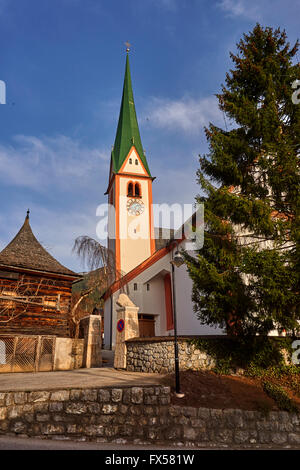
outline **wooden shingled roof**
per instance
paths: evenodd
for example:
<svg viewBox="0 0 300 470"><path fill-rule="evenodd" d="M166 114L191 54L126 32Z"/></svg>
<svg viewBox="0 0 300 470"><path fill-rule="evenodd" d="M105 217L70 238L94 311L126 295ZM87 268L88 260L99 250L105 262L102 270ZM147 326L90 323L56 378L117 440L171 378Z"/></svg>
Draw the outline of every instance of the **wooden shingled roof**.
<svg viewBox="0 0 300 470"><path fill-rule="evenodd" d="M56 274L67 275L74 278L78 278L78 275L61 264L43 248L34 235L29 222L29 212L28 212L23 225L20 230L14 238L0 253L0 266L9 266L23 268Z"/></svg>

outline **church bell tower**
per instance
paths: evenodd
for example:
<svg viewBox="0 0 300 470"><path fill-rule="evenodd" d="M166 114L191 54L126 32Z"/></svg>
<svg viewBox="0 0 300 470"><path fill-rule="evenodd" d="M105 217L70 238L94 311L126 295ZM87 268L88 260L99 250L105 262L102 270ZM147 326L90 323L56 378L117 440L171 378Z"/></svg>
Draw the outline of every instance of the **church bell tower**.
<svg viewBox="0 0 300 470"><path fill-rule="evenodd" d="M155 249L153 222L152 195L152 181L153 181L142 144L137 120L132 87L129 60L129 50L127 48L125 74L122 99L116 136L111 155L109 182L107 192L109 205L108 224L108 247L113 254L116 272L116 276L124 275L133 269L154 253Z"/></svg>

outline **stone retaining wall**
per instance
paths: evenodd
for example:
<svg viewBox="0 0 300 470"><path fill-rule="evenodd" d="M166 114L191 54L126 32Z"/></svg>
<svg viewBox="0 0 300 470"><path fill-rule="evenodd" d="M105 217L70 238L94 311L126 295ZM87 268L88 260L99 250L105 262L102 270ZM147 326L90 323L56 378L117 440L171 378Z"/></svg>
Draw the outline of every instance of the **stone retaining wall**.
<svg viewBox="0 0 300 470"><path fill-rule="evenodd" d="M199 446L211 444L218 446L237 444L243 446L256 446L260 444L271 444L293 446L300 444L300 415L283 412L271 412L266 416L260 412L236 410L231 409L225 410L174 406L170 405L170 388L163 386L141 387L102 389L77 389L53 391L13 392L0 393L0 434L30 436L63 440L71 440L144 444L148 443Z"/></svg>
<svg viewBox="0 0 300 470"><path fill-rule="evenodd" d="M174 338L155 338L153 339L135 339L126 341L127 349L127 370L130 371L156 373L164 373L173 372L174 368ZM188 339L182 338L178 338L179 356L179 365L181 370L189 369L194 370L204 369L208 370L215 367L215 360L205 352L201 351L191 344Z"/></svg>

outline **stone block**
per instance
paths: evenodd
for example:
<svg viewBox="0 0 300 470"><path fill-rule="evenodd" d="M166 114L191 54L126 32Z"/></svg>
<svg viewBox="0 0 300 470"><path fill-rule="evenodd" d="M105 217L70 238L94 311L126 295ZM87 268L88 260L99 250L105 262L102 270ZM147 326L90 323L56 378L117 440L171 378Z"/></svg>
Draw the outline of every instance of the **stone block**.
<svg viewBox="0 0 300 470"><path fill-rule="evenodd" d="M96 389L88 389L86 390L82 390L81 393L81 400L84 401L97 401L97 397L98 393Z"/></svg>
<svg viewBox="0 0 300 470"><path fill-rule="evenodd" d="M143 389L139 387L133 387L131 390L131 402L135 404L142 404L143 402Z"/></svg>
<svg viewBox="0 0 300 470"><path fill-rule="evenodd" d="M35 412L47 412L49 408L49 402L47 401L45 402L37 402L32 404ZM26 406L25 404L24 406Z"/></svg>
<svg viewBox="0 0 300 470"><path fill-rule="evenodd" d="M27 424L21 421L17 421L13 423L11 427L11 431L17 434L21 434L26 433L27 429Z"/></svg>
<svg viewBox="0 0 300 470"><path fill-rule="evenodd" d="M50 400L53 401L65 401L69 400L70 395L70 391L68 390L61 390L57 391L51 392Z"/></svg>
<svg viewBox="0 0 300 470"><path fill-rule="evenodd" d="M48 401L50 396L50 392L46 391L33 391L35 392L30 392L28 396L28 402L34 402L32 403L43 402Z"/></svg>
<svg viewBox="0 0 300 470"><path fill-rule="evenodd" d="M119 428L120 436L128 436L128 437L133 435L133 426L127 424L127 423L125 424L120 426Z"/></svg>
<svg viewBox="0 0 300 470"><path fill-rule="evenodd" d="M63 403L61 402L53 402L49 403L49 411L52 412L59 412L63 410Z"/></svg>
<svg viewBox="0 0 300 470"><path fill-rule="evenodd" d="M140 406L132 405L134 406L130 406L130 410L129 408L131 414L135 416L141 416L143 411L143 408Z"/></svg>
<svg viewBox="0 0 300 470"><path fill-rule="evenodd" d="M183 431L183 435L184 439L189 440L193 440L193 441L197 439L197 430L195 428L187 426L184 426Z"/></svg>
<svg viewBox="0 0 300 470"><path fill-rule="evenodd" d="M37 413L36 418L37 421L40 422L48 422L50 419L50 415L48 414L43 414Z"/></svg>
<svg viewBox="0 0 300 470"><path fill-rule="evenodd" d="M14 397L13 393L7 393L5 399L5 405L8 406L14 405Z"/></svg>
<svg viewBox="0 0 300 470"><path fill-rule="evenodd" d="M179 416L180 414L180 407L176 406L170 406L168 410L169 411L169 415L173 417Z"/></svg>
<svg viewBox="0 0 300 470"><path fill-rule="evenodd" d="M14 405L16 406L9 407L8 410L8 419L13 419L17 418L22 417L23 413L23 406L21 405Z"/></svg>
<svg viewBox="0 0 300 470"><path fill-rule="evenodd" d="M119 431L119 427L117 426L108 426L110 427L106 427L104 431L105 432L105 436L108 437L113 437L118 435Z"/></svg>
<svg viewBox="0 0 300 470"><path fill-rule="evenodd" d="M300 433L289 433L288 436L288 440L290 444L296 445L300 445Z"/></svg>
<svg viewBox="0 0 300 470"><path fill-rule="evenodd" d="M41 428L41 433L45 435L60 434L64 434L65 430L64 425L60 424L43 424Z"/></svg>
<svg viewBox="0 0 300 470"><path fill-rule="evenodd" d="M162 405L168 405L170 403L171 397L169 396L162 396L158 397L159 399L159 404Z"/></svg>
<svg viewBox="0 0 300 470"><path fill-rule="evenodd" d="M5 404L5 396L6 394L1 392L0 395L0 406L6 405Z"/></svg>
<svg viewBox="0 0 300 470"><path fill-rule="evenodd" d="M177 439L181 439L182 433L181 427L177 426L173 426L169 428L168 428L164 431L164 435L165 439L169 440L173 440L173 441Z"/></svg>
<svg viewBox="0 0 300 470"><path fill-rule="evenodd" d="M7 416L7 408L5 407L1 407L0 410L0 420L5 420Z"/></svg>
<svg viewBox="0 0 300 470"><path fill-rule="evenodd" d="M197 415L197 409L193 407L184 407L182 410L182 411L184 415L184 416L191 417L196 417ZM213 411L215 411L214 409Z"/></svg>
<svg viewBox="0 0 300 470"><path fill-rule="evenodd" d="M81 397L81 390L76 389L72 389L71 391L70 389L70 400L72 400L79 401Z"/></svg>
<svg viewBox="0 0 300 470"><path fill-rule="evenodd" d="M68 424L66 428L66 432L72 434L78 433L77 432L77 425L75 424Z"/></svg>
<svg viewBox="0 0 300 470"><path fill-rule="evenodd" d="M14 400L15 404L25 404L27 401L27 393L25 392L15 392L14 395Z"/></svg>
<svg viewBox="0 0 300 470"><path fill-rule="evenodd" d="M215 437L218 443L219 442L225 444L229 444L232 442L233 438L233 430L231 429L216 429L215 432Z"/></svg>
<svg viewBox="0 0 300 470"><path fill-rule="evenodd" d="M271 440L272 443L277 444L283 444L287 442L287 435L288 434L284 433L274 432L276 433L272 433Z"/></svg>
<svg viewBox="0 0 300 470"><path fill-rule="evenodd" d="M206 424L205 426L205 421L201 419L197 418L191 418L190 420L192 427L202 428L200 429L205 430Z"/></svg>
<svg viewBox="0 0 300 470"><path fill-rule="evenodd" d="M201 419L206 420L204 421L210 420L210 410L206 408L199 408L198 411L198 417Z"/></svg>
<svg viewBox="0 0 300 470"><path fill-rule="evenodd" d="M98 401L102 403L106 403L110 401L110 391L108 390L103 389L98 391Z"/></svg>
<svg viewBox="0 0 300 470"><path fill-rule="evenodd" d="M89 436L103 436L104 434L104 430L105 430L104 426L100 425L90 425L85 428L85 434Z"/></svg>
<svg viewBox="0 0 300 470"><path fill-rule="evenodd" d="M92 414L99 414L101 411L101 405L98 403L88 403L87 406L87 411Z"/></svg>
<svg viewBox="0 0 300 470"><path fill-rule="evenodd" d="M145 405L157 405L159 401L159 397L155 395L144 396L144 401Z"/></svg>
<svg viewBox="0 0 300 470"><path fill-rule="evenodd" d="M102 410L103 414L107 415L108 414L113 414L117 412L118 406L116 405L106 404L102 406Z"/></svg>
<svg viewBox="0 0 300 470"><path fill-rule="evenodd" d="M78 415L85 414L87 411L87 406L85 403L77 402L71 403L73 402L69 403L68 403L65 410L67 414L73 414Z"/></svg>
<svg viewBox="0 0 300 470"><path fill-rule="evenodd" d="M234 434L234 442L238 444L246 443L249 439L249 432L246 430L236 430Z"/></svg>
<svg viewBox="0 0 300 470"><path fill-rule="evenodd" d="M264 444L269 444L271 441L271 431L259 430L258 435L259 443Z"/></svg>
<svg viewBox="0 0 300 470"><path fill-rule="evenodd" d="M112 402L120 402L122 401L123 391L122 389L112 389L112 390L111 394L112 392L111 398L112 396Z"/></svg>

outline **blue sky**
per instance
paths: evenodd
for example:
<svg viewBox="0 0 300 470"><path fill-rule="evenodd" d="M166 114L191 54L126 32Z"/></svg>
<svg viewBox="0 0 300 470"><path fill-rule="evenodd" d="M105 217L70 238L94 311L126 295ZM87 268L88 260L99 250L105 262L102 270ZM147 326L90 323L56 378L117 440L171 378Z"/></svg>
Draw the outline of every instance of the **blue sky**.
<svg viewBox="0 0 300 470"><path fill-rule="evenodd" d="M0 77L7 85L7 104L0 107L0 251L11 240L22 225L28 206L31 210L31 225L38 239L62 263L74 270L83 270L82 264L70 251L75 238L80 235L96 236L96 207L107 200L104 195L108 178L110 151L114 141L122 91L125 63L125 40L132 42L130 57L134 93L142 140L152 174L157 177L153 185L154 203L192 203L198 191L195 175L198 165L197 155L207 150L202 128L211 121L223 127L224 120L218 109L214 94L218 92L231 65L228 51L236 51L236 42L258 22L265 26L285 28L292 44L299 35L300 0L174 0L0 0Z"/></svg>

